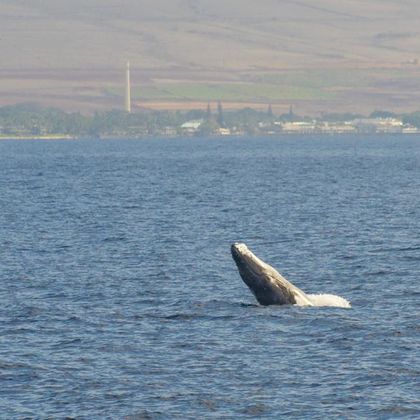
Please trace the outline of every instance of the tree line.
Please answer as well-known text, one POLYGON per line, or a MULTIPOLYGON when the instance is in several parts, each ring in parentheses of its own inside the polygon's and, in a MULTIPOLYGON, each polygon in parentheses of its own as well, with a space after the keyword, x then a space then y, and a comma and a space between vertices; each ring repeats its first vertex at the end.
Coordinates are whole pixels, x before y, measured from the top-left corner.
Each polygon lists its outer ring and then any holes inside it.
MULTIPOLYGON (((48 107, 43 107, 37 104, 27 103, 0 107, 0 134, 4 136, 11 135, 31 135, 36 136, 52 134, 58 134, 81 137, 121 136, 147 136, 171 134, 182 134, 182 123, 193 120, 200 120, 201 124, 197 134, 210 135, 214 133, 220 128, 236 129, 247 134, 258 134, 260 128, 270 126, 276 121, 310 121, 314 119, 309 116, 303 117, 295 114, 291 108, 287 114, 275 115, 270 105, 264 110, 257 110, 249 108, 225 111, 220 101, 214 111, 209 106, 203 110, 179 111, 158 111, 145 109, 130 113, 118 110, 98 112, 88 116, 80 113, 68 113, 56 108, 48 107)), ((384 118, 397 117, 416 127, 420 127, 420 111, 408 114, 400 115, 384 111, 375 111, 368 117, 375 118, 384 118)), ((336 113, 323 115, 322 120, 339 122, 365 117, 358 114, 341 114, 336 113)))

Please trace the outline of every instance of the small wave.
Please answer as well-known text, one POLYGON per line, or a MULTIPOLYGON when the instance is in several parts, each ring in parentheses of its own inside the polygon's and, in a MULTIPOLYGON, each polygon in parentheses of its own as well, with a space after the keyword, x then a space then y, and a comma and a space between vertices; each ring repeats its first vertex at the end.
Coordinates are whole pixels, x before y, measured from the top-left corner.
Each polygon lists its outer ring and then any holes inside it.
POLYGON ((248 307, 255 308, 259 308, 262 306, 258 304, 249 303, 245 303, 241 302, 238 305, 241 307, 248 307))
POLYGON ((402 247, 376 248, 369 251, 369 253, 378 254, 378 253, 395 252, 407 252, 418 251, 420 250, 420 246, 416 245, 411 246, 402 247))
POLYGON ((318 307, 332 307, 351 308, 350 302, 344 298, 336 295, 326 294, 308 294, 307 296, 314 305, 318 307))
POLYGON ((383 276, 389 274, 389 271, 379 269, 379 270, 368 272, 363 275, 368 276, 375 277, 378 276, 383 276))
POLYGON ((410 251, 418 251, 420 250, 420 246, 411 246, 407 247, 403 247, 394 249, 397 251, 403 251, 401 252, 410 251))
POLYGON ((161 416, 163 414, 159 412, 152 412, 145 410, 141 412, 139 412, 139 413, 127 416, 123 419, 128 420, 143 420, 154 419, 161 416))
POLYGON ((388 416, 392 417, 403 416, 407 416, 407 418, 414 418, 418 415, 420 414, 420 410, 418 408, 399 405, 395 405, 387 407, 386 407, 379 410, 378 413, 382 416, 388 416))
POLYGON ((162 318, 168 320, 190 320, 195 318, 199 318, 201 317, 195 314, 191 314, 179 313, 178 314, 174 314, 161 317, 162 318))
POLYGON ((61 348, 69 346, 73 346, 81 343, 83 341, 79 338, 73 338, 75 339, 70 339, 61 341, 52 345, 53 348, 61 348))
POLYGON ((204 308, 208 310, 230 310, 234 307, 254 307, 259 308, 262 306, 257 303, 250 303, 239 301, 222 300, 216 299, 212 299, 214 300, 210 300, 203 302, 194 304, 195 307, 200 308, 204 308))
POLYGON ((152 314, 136 315, 134 319, 146 319, 144 318, 153 319, 157 319, 173 321, 179 320, 181 321, 202 320, 206 320, 213 321, 234 319, 236 315, 213 315, 194 313, 176 313, 167 315, 157 314, 152 314))
POLYGON ((418 261, 420 260, 420 256, 413 256, 408 255, 404 256, 404 259, 407 261, 418 261))
POLYGON ((126 237, 124 236, 115 236, 113 237, 108 237, 104 238, 102 242, 116 242, 125 241, 126 239, 126 237))

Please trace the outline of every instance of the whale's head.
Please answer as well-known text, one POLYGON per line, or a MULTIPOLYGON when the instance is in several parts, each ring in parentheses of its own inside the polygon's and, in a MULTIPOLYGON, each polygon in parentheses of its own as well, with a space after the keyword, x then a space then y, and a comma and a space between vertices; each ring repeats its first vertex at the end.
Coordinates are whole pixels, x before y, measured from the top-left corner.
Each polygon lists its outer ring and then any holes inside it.
POLYGON ((283 304, 287 303, 292 304, 297 303, 291 287, 292 285, 285 279, 272 267, 264 262, 251 252, 245 244, 241 243, 234 243, 231 247, 232 256, 238 268, 239 273, 244 282, 248 286, 255 296, 260 304, 264 305, 277 304, 283 304))
POLYGON ((234 243, 231 247, 232 256, 244 281, 250 286, 248 282, 252 284, 256 282, 260 282, 262 277, 267 276, 267 270, 272 269, 269 265, 265 263, 252 253, 244 243, 234 243))

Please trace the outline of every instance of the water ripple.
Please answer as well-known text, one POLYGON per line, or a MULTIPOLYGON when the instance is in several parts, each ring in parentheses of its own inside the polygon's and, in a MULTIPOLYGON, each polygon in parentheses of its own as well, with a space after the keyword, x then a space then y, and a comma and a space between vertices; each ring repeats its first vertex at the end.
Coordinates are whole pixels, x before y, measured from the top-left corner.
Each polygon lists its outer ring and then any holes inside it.
POLYGON ((0 142, 2 177, 0 181, 0 282, 0 382, 0 418, 68 418, 185 419, 208 418, 416 418, 420 416, 418 393, 419 364, 418 275, 420 217, 420 143, 413 135, 363 138, 348 136, 338 138, 226 139, 181 139, 144 141, 0 142), (308 293, 333 293, 350 299, 354 308, 345 311, 337 308, 261 307, 241 280, 229 253, 229 244, 242 240, 308 293))

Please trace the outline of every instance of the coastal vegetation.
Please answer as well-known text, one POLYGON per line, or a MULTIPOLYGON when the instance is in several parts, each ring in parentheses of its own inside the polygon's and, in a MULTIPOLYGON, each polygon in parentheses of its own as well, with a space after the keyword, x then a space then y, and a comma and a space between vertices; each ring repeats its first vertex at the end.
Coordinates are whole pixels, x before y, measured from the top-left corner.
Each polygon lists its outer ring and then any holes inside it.
POLYGON ((141 110, 132 113, 116 110, 105 112, 97 112, 89 116, 78 113, 68 113, 56 108, 46 108, 37 104, 27 103, 10 106, 0 107, 0 137, 18 137, 59 135, 77 137, 107 137, 111 136, 132 137, 176 135, 188 134, 188 130, 183 129, 183 124, 189 121, 200 121, 200 127, 195 134, 202 135, 210 135, 217 132, 218 128, 235 128, 251 135, 261 122, 269 123, 274 121, 276 117, 271 112, 259 111, 248 108, 236 111, 224 111, 220 101, 217 108, 213 113, 209 106, 206 110, 176 111, 141 110))
POLYGON ((376 111, 367 116, 354 113, 338 113, 326 114, 319 118, 296 115, 291 108, 289 112, 281 115, 275 115, 270 105, 264 110, 245 108, 237 110, 224 110, 222 101, 218 101, 216 108, 211 110, 210 103, 207 108, 187 111, 162 111, 143 109, 130 113, 118 110, 114 110, 86 115, 79 113, 69 113, 59 109, 50 107, 43 107, 37 104, 29 103, 0 107, 0 138, 23 138, 112 137, 134 137, 191 135, 205 136, 231 134, 240 135, 261 135, 285 132, 350 132, 354 125, 349 125, 349 121, 360 121, 365 132, 376 132, 372 125, 376 121, 391 121, 393 127, 400 127, 393 122, 401 121, 401 128, 408 125, 415 130, 420 128, 420 112, 400 115, 385 111, 376 111), (338 127, 344 127, 341 131, 338 127))

